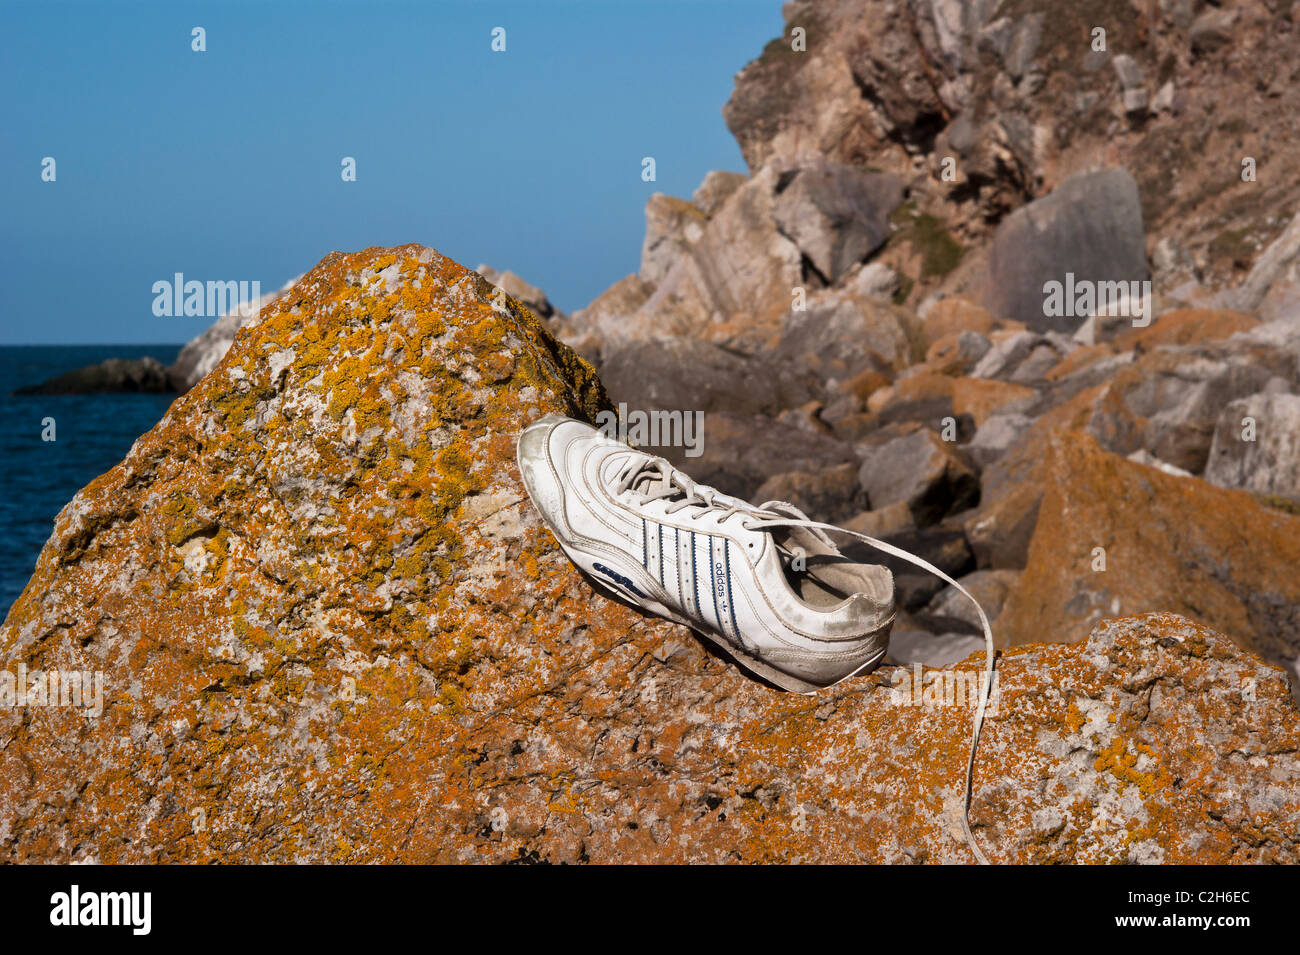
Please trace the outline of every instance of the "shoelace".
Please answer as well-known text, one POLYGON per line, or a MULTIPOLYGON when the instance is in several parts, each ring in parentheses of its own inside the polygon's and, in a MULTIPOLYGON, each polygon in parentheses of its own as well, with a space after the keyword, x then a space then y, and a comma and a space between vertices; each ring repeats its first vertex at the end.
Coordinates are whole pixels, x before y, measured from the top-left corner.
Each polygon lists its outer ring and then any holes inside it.
POLYGON ((985 641, 986 659, 978 705, 973 721, 973 731, 966 770, 961 822, 964 839, 980 864, 989 865, 990 861, 975 841, 969 822, 969 810, 973 795, 973 775, 979 738, 986 714, 996 664, 994 644, 990 625, 982 607, 969 591, 949 575, 924 559, 871 536, 834 525, 811 520, 799 509, 785 502, 771 501, 757 507, 738 503, 726 505, 716 502, 713 489, 701 487, 662 458, 648 456, 632 458, 619 473, 617 492, 634 491, 641 482, 648 479, 651 488, 658 488, 641 494, 640 503, 644 504, 656 500, 674 498, 665 510, 669 515, 688 507, 700 507, 700 511, 690 516, 694 519, 709 511, 719 512, 718 523, 722 523, 734 514, 744 514, 746 518, 741 525, 744 529, 765 531, 781 526, 808 528, 830 545, 827 533, 838 533, 864 542, 876 549, 910 563, 940 578, 970 600, 977 610, 985 641))

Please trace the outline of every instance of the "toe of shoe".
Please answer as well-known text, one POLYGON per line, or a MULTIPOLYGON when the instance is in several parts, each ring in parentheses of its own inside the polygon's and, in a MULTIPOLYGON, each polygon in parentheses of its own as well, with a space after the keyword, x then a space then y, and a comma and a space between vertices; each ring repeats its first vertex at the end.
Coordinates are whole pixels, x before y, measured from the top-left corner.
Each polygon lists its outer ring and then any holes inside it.
POLYGON ((534 504, 557 533, 568 529, 564 513, 563 459, 568 449, 566 445, 576 438, 582 437, 589 427, 580 422, 558 415, 548 415, 525 428, 518 439, 517 458, 523 483, 534 504))
POLYGON ((523 430, 518 439, 517 448, 517 455, 521 468, 525 462, 536 464, 544 462, 549 459, 549 443, 551 432, 559 425, 569 419, 559 415, 549 415, 532 423, 523 430))

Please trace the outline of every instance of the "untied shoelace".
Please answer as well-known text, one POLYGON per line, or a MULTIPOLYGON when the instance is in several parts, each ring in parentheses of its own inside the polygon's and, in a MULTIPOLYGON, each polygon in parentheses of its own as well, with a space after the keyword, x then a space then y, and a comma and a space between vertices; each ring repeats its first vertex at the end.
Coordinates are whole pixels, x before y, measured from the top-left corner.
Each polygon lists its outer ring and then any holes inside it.
POLYGON ((857 539, 883 552, 908 562, 942 579, 971 601, 977 611, 985 641, 986 659, 978 705, 974 716, 972 736, 966 770, 961 823, 964 838, 979 862, 988 866, 989 861, 974 839, 969 822, 969 809, 973 794, 973 775, 979 738, 989 702, 996 661, 991 628, 983 608, 968 590, 942 570, 920 557, 871 536, 834 525, 811 520, 800 510, 788 502, 771 501, 757 507, 733 500, 729 503, 716 501, 714 490, 701 487, 662 458, 638 453, 619 471, 616 493, 639 492, 641 505, 663 499, 670 499, 665 513, 672 514, 686 508, 701 508, 690 516, 692 520, 708 512, 716 512, 719 525, 735 514, 743 514, 742 528, 752 531, 766 531, 780 527, 798 527, 810 529, 829 545, 828 533, 837 533, 857 539))

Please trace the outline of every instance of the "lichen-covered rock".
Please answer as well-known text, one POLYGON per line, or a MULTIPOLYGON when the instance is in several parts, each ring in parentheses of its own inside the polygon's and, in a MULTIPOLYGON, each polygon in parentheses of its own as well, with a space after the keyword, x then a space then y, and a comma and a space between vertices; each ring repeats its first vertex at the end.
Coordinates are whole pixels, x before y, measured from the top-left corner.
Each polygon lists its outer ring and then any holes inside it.
MULTIPOLYGON (((958 824, 977 658, 939 675, 889 667, 812 698, 783 694, 749 678, 682 629, 597 595, 564 557, 526 499, 514 463, 514 439, 523 424, 549 411, 591 418, 607 401, 595 375, 517 303, 434 251, 412 246, 328 257, 238 336, 227 356, 126 457, 64 508, 31 581, 0 631, 4 670, 100 670, 106 680, 102 715, 43 705, 0 710, 0 859, 7 861, 970 861, 958 824)), ((1104 623, 1085 645, 1017 647, 1002 658, 998 700, 980 745, 972 814, 977 838, 997 861, 1299 861, 1300 721, 1281 674, 1207 630, 1170 614, 1104 623)))
POLYGON ((302 276, 298 276, 276 291, 265 294, 244 306, 238 307, 218 319, 203 332, 183 346, 174 363, 167 369, 172 388, 182 393, 190 389, 218 364, 230 347, 241 328, 256 324, 261 320, 263 309, 295 284, 302 276))
POLYGON ((1024 572, 998 620, 998 638, 1011 643, 1082 639, 1103 617, 1168 609, 1205 621, 1263 657, 1300 673, 1300 579, 1283 569, 1300 565, 1300 517, 1263 505, 1247 493, 1214 487, 1200 480, 1174 476, 1106 452, 1087 434, 1059 434, 1038 447, 1043 463, 1029 479, 1040 486, 1042 495, 1024 572))

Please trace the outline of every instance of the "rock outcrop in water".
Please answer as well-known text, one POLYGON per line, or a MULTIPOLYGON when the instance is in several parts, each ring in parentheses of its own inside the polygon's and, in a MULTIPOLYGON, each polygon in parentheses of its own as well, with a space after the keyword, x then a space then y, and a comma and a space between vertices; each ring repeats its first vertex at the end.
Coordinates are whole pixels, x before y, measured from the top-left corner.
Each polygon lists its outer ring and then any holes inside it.
POLYGON ((71 371, 37 384, 20 387, 13 393, 22 395, 133 393, 164 393, 172 390, 167 370, 156 358, 146 356, 138 359, 111 358, 95 365, 71 371))
MULTIPOLYGON (((238 336, 229 354, 115 467, 65 507, 29 584, 0 631, 5 672, 101 671, 103 714, 39 705, 0 709, 0 854, 5 861, 970 861, 957 825, 978 657, 947 671, 890 667, 811 698, 775 692, 708 651, 690 632, 600 596, 570 565, 524 496, 513 458, 520 427, 549 411, 591 418, 608 400, 593 372, 515 301, 430 249, 411 246, 327 257, 238 336)), ((999 861, 1300 862, 1300 719, 1282 674, 1203 627, 1168 613, 1101 622, 1084 644, 1016 647, 1001 659, 997 705, 983 732, 971 814, 977 839, 999 861)))

